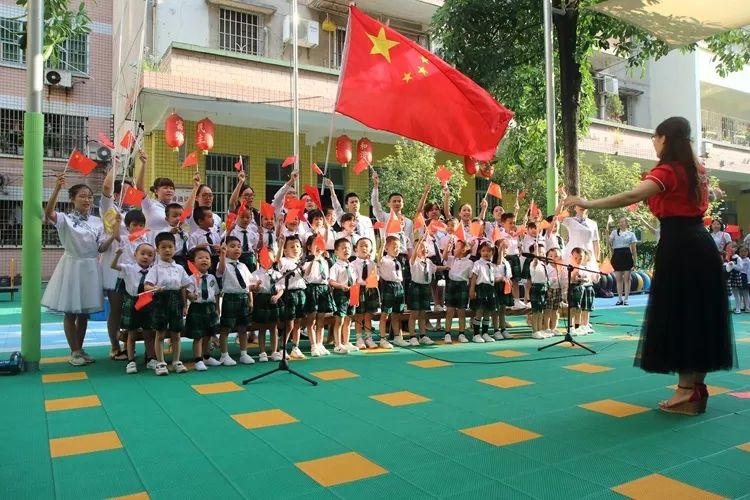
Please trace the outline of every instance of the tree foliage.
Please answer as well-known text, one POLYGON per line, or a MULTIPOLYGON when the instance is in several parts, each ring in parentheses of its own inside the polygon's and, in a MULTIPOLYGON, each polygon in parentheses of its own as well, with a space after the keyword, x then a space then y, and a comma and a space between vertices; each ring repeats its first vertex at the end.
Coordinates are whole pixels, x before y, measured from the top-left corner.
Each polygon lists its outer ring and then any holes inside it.
MULTIPOLYGON (((71 10, 68 0, 44 0, 44 23, 43 60, 56 62, 60 59, 60 55, 66 41, 70 38, 90 33, 90 26, 91 20, 88 15, 85 3, 80 1, 77 9, 71 10)), ((22 7, 27 8, 28 0, 17 0, 16 4, 22 7)), ((17 35, 23 36, 25 42, 25 33, 17 35)))
MULTIPOLYGON (((383 206, 387 208, 387 198, 390 193, 397 192, 404 197, 404 213, 409 216, 413 215, 425 186, 432 186, 427 201, 436 201, 442 206, 442 191, 437 176, 436 149, 418 142, 401 138, 397 143, 392 154, 378 161, 377 171, 379 176, 379 190, 380 200, 383 206)), ((450 179, 448 184, 451 195, 451 203, 456 202, 467 183, 463 170, 463 165, 455 161, 448 161, 443 165, 454 174, 450 179)))

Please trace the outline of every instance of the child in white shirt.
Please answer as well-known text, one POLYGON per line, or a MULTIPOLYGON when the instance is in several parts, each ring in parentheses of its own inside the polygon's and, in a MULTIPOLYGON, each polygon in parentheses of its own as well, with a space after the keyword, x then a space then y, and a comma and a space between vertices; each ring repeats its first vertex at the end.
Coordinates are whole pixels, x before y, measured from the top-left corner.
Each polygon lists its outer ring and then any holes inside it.
POLYGON ((468 305, 469 293, 469 283, 474 263, 468 257, 469 248, 465 241, 452 238, 448 243, 444 251, 445 262, 448 268, 445 292, 446 312, 446 328, 445 343, 452 343, 451 330, 454 315, 458 315, 458 341, 462 343, 468 343, 469 339, 465 336, 466 318, 466 309, 468 305), (452 255, 449 255, 452 250, 452 255))

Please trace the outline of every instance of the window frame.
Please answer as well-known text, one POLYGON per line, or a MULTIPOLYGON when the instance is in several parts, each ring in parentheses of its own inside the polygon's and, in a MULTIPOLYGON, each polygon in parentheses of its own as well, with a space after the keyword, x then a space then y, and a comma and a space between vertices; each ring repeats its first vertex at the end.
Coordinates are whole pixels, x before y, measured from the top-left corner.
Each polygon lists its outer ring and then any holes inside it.
POLYGON ((218 17, 218 49, 231 52, 255 56, 263 56, 265 53, 265 15, 256 11, 234 9, 220 5, 218 17), (248 48, 255 42, 255 50, 241 50, 236 48, 237 42, 240 38, 245 41, 248 48), (246 33, 254 27, 257 31, 255 39, 246 33), (238 34, 237 27, 246 27, 245 35, 238 34), (235 32, 225 31, 225 27, 235 26, 235 32), (256 19, 257 23, 254 25, 248 21, 251 17, 256 19), (244 22, 237 19, 242 16, 248 19, 244 22), (230 42, 234 42, 235 48, 230 47, 230 42), (231 14, 228 18, 224 14, 231 14))

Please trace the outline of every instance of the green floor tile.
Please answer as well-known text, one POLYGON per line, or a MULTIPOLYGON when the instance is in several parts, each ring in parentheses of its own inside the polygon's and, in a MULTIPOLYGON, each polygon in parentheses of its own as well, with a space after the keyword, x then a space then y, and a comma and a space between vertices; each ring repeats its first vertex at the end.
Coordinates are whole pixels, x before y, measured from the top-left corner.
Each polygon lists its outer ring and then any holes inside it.
POLYGON ((750 490, 750 470, 746 470, 744 474, 739 475, 736 471, 730 470, 701 460, 697 460, 663 471, 663 475, 722 496, 735 497, 747 494, 750 490))
POLYGON ((501 480, 502 483, 526 493, 538 499, 580 498, 600 492, 602 486, 551 467, 537 471, 523 474, 501 480))

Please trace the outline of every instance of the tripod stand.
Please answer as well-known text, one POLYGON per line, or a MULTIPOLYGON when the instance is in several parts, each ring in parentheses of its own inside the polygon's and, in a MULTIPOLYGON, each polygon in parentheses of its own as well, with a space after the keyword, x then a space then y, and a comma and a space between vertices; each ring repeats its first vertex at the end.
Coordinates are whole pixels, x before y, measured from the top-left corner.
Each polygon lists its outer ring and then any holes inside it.
MULTIPOLYGON (((590 348, 574 340, 570 333, 571 329, 571 315, 572 293, 571 278, 573 269, 581 270, 603 274, 593 270, 569 264, 565 266, 567 269, 567 279, 568 287, 566 296, 566 300, 568 304, 567 313, 567 319, 566 332, 564 338, 551 344, 538 348, 539 351, 567 342, 568 342, 573 346, 577 346, 586 350, 593 354, 597 353, 590 348)), ((536 258, 543 262, 554 264, 554 261, 546 257, 530 255, 531 258, 536 258)))
POLYGON ((318 386, 318 382, 309 378, 290 368, 287 359, 287 345, 290 338, 286 332, 286 322, 284 325, 284 341, 282 345, 282 358, 276 368, 262 374, 243 380, 242 383, 244 385, 272 374, 278 372, 284 371, 289 373, 308 382, 314 386, 318 386))

